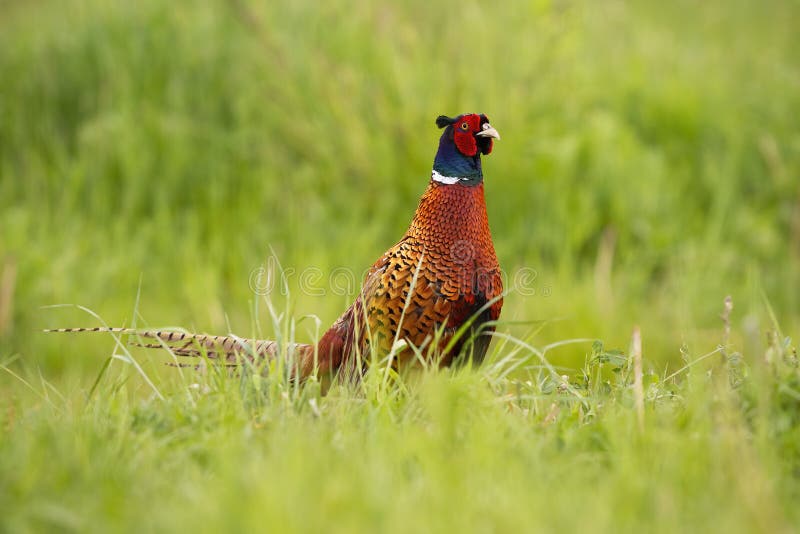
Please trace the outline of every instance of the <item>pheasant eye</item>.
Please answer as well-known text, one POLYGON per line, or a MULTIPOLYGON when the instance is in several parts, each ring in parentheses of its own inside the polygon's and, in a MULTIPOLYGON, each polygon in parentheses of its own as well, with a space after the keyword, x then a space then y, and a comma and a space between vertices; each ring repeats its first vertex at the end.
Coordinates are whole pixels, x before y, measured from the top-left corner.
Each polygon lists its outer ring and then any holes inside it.
POLYGON ((463 122, 460 127, 461 127, 461 129, 466 131, 467 130, 469 129, 469 124, 467 122, 463 122))

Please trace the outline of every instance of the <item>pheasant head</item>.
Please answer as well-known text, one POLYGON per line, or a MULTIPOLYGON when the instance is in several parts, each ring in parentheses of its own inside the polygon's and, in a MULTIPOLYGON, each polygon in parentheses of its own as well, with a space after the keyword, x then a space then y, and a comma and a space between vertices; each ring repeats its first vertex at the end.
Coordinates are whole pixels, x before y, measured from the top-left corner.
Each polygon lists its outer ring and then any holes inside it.
POLYGON ((436 119, 436 123, 439 128, 444 128, 434 162, 432 179, 440 183, 449 185, 459 183, 466 185, 476 185, 482 182, 481 155, 488 155, 492 151, 494 139, 500 139, 499 133, 490 125, 488 117, 483 114, 464 114, 453 118, 442 115, 436 119))

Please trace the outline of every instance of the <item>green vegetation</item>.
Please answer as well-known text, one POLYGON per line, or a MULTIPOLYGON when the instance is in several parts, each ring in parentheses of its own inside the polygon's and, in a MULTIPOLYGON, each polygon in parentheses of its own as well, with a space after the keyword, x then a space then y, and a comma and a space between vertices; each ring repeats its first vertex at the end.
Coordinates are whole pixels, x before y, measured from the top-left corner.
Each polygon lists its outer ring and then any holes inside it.
POLYGON ((0 1, 0 531, 82 530, 352 530, 605 531, 790 531, 800 520, 800 376, 795 348, 800 324, 800 69, 796 46, 800 7, 796 2, 526 2, 411 2, 384 5, 368 2, 111 2, 0 1), (68 303, 88 307, 110 325, 180 325, 190 330, 312 340, 354 297, 330 287, 339 272, 360 273, 403 233, 427 179, 439 134, 433 118, 465 111, 486 112, 503 137, 484 164, 488 205, 498 256, 511 281, 498 341, 481 369, 430 371, 399 378, 376 368, 360 383, 321 394, 316 381, 301 388, 281 377, 192 372, 165 367, 166 353, 133 350, 109 362, 115 343, 110 335, 44 335, 43 327, 99 325, 97 318, 68 303), (287 270, 286 291, 253 294, 253 274, 272 256, 287 270), (637 390, 630 341, 635 324, 642 327, 644 386, 637 390), (719 318, 727 294, 735 305, 726 322, 719 318), (643 422, 635 400, 638 390, 644 395, 643 422))

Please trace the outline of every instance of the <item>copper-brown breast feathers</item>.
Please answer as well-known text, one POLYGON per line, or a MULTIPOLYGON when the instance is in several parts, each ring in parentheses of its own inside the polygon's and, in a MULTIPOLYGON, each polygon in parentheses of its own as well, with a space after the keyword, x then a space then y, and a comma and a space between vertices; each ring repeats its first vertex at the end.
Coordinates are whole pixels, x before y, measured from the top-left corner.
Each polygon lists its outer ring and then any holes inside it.
POLYGON ((417 255, 412 244, 405 240, 388 251, 379 263, 375 265, 368 276, 362 295, 367 326, 361 337, 364 344, 385 353, 390 350, 395 340, 405 340, 419 348, 434 337, 437 328, 445 329, 449 333, 456 329, 486 302, 501 292, 499 273, 491 273, 489 282, 481 281, 486 276, 476 279, 474 270, 452 262, 434 260, 434 254, 428 255, 423 251, 417 255))

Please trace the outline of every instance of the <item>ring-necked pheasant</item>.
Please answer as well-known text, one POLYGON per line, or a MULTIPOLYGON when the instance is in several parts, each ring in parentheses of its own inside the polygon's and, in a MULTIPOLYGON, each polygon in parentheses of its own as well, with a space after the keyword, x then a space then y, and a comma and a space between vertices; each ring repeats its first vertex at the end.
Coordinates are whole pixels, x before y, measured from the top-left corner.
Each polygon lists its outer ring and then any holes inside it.
MULTIPOLYGON (((336 372, 347 366, 355 370, 372 356, 394 354, 396 364, 417 356, 448 366, 458 355, 479 362, 483 359, 502 306, 502 279, 489 228, 485 203, 481 157, 490 153, 499 135, 484 114, 464 114, 454 118, 440 116, 435 120, 438 127, 443 128, 428 187, 422 196, 410 226, 401 240, 382 255, 369 270, 361 290, 355 301, 324 334, 317 344, 295 344, 290 346, 298 376, 305 377, 316 371, 322 373, 336 372)), ((275 341, 243 339, 232 336, 215 336, 166 331, 98 328, 53 329, 58 332, 109 331, 153 339, 158 342, 145 345, 152 348, 169 346, 177 356, 201 356, 235 362, 238 355, 258 359, 276 357, 280 348, 275 341)))

